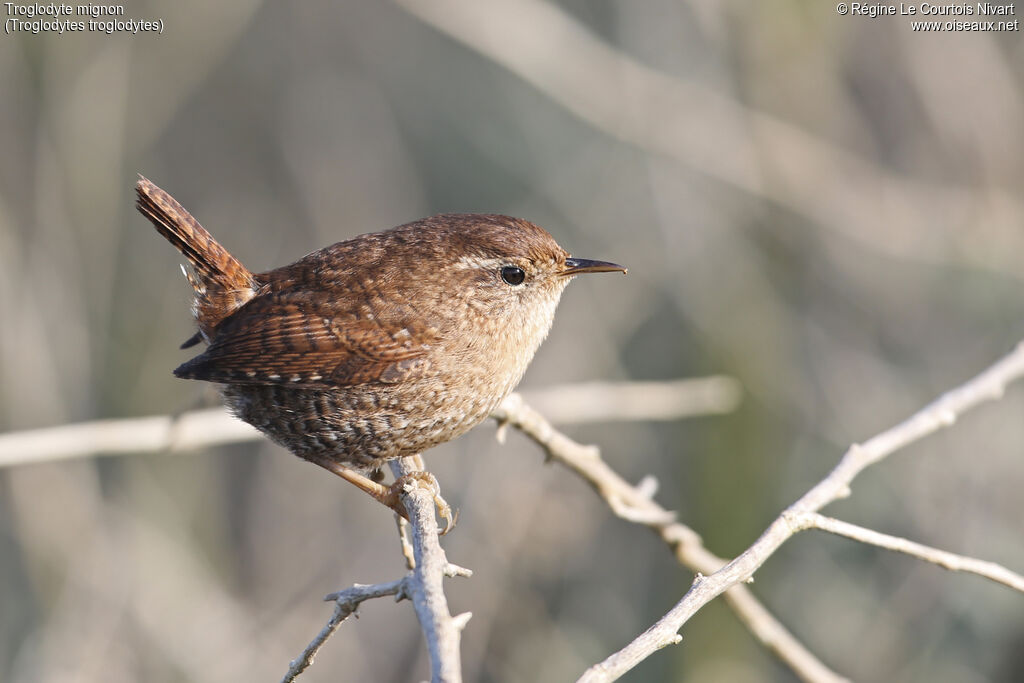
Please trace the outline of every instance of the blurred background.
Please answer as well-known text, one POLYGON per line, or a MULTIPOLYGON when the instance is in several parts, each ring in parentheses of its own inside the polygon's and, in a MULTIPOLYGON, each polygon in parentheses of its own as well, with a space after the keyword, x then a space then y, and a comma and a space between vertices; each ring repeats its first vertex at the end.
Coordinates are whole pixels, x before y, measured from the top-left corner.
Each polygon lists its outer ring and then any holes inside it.
MULTIPOLYGON (((745 401, 730 416, 565 427, 633 482, 650 473, 662 484, 657 497, 724 557, 745 549, 779 512, 829 471, 849 444, 873 436, 994 361, 1024 336, 1024 46, 1019 32, 915 33, 908 18, 840 16, 830 2, 435 2, 183 2, 132 3, 127 18, 165 20, 163 35, 3 35, 0 47, 0 430, 7 432, 94 419, 178 413, 219 403, 213 387, 173 379, 170 370, 192 354, 177 348, 194 330, 178 255, 132 207, 138 172, 170 191, 250 269, 268 270, 327 244, 438 212, 499 212, 539 222, 574 254, 628 264, 628 277, 583 278, 566 290, 553 331, 526 375, 523 388, 590 380, 658 380, 723 373, 742 382, 745 401)), ((396 579, 404 572, 391 515, 356 490, 264 441, 196 453, 110 457, 0 469, 0 681, 275 681, 331 614, 321 596, 348 585, 396 579)), ((565 681, 622 646, 671 607, 693 580, 653 535, 616 518, 590 490, 515 432, 500 446, 490 423, 426 455, 461 523, 444 541, 450 560, 476 572, 446 585, 452 610, 474 612, 463 640, 465 677, 471 681, 565 681)), ((1024 599, 1003 586, 810 531, 785 545, 756 575, 755 594, 829 666, 856 680, 1007 681, 1024 679, 1024 599)), ((1024 387, 1015 386, 1001 399, 861 475, 850 497, 826 511, 848 521, 1023 570, 1024 387)), ((301 680, 417 681, 429 675, 421 634, 409 606, 379 599, 342 627, 301 680)), ((684 627, 682 644, 654 655, 624 680, 794 681, 717 600, 684 627)))

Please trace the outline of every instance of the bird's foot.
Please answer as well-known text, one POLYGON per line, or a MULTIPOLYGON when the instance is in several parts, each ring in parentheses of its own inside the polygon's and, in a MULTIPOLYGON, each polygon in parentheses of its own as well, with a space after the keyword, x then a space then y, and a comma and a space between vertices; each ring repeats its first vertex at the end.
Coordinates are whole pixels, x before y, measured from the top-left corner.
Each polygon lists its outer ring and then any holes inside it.
POLYGON ((445 523, 445 528, 440 532, 443 536, 453 529, 457 521, 457 512, 453 514, 452 508, 441 495, 439 483, 434 475, 426 471, 414 471, 399 477, 388 489, 386 500, 380 501, 408 520, 408 515, 402 502, 402 494, 409 492, 415 487, 425 485, 433 495, 433 499, 438 515, 445 523))
POLYGON ((452 509, 440 494, 440 487, 434 475, 426 471, 414 471, 399 477, 391 486, 386 486, 354 470, 332 460, 324 458, 313 461, 354 485, 408 521, 409 517, 402 500, 402 495, 414 489, 409 487, 426 486, 431 492, 439 516, 446 524, 440 535, 446 534, 453 529, 457 521, 457 514, 453 514, 452 509))

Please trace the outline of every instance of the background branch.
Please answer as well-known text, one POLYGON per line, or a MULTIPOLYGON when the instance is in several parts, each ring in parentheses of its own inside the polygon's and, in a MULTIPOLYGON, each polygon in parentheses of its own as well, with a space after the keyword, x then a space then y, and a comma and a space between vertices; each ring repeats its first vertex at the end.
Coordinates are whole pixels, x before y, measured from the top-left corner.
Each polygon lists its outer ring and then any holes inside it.
MULTIPOLYGON (((229 443, 259 440, 263 437, 253 427, 232 417, 222 407, 185 412, 178 415, 100 420, 0 434, 0 468, 11 466, 85 457, 163 452, 182 452, 229 443)), ((550 410, 555 423, 569 423, 611 419, 648 420, 671 420, 705 414, 717 414, 733 410, 738 405, 741 393, 738 382, 731 377, 714 376, 661 382, 613 382, 558 385, 526 392, 525 396, 550 410)))
MULTIPOLYGON (((776 203, 860 245, 911 260, 944 261, 949 258, 935 232, 954 232, 954 221, 971 202, 971 187, 931 184, 885 169, 796 125, 750 107, 698 81, 688 81, 657 70, 606 43, 560 6, 541 0, 497 0, 485 3, 466 3, 455 0, 397 0, 400 5, 422 21, 514 73, 563 108, 600 131, 654 154, 663 155, 745 192, 776 203), (864 221, 863 197, 885 198, 875 206, 873 221, 864 221), (890 226, 900 226, 895 237, 890 226)), ((972 206, 983 213, 976 222, 991 228, 1024 224, 1024 207, 1016 194, 995 189, 990 202, 972 206)), ((1018 279, 1021 275, 1013 250, 1022 246, 1010 233, 1001 231, 1010 252, 996 260, 986 251, 984 262, 968 249, 962 256, 1018 279)))
POLYGON ((575 424, 596 422, 635 421, 671 421, 689 417, 726 414, 736 410, 742 398, 742 387, 735 378, 719 375, 709 377, 643 382, 586 382, 548 386, 541 389, 521 391, 522 398, 550 422, 556 424, 575 424))

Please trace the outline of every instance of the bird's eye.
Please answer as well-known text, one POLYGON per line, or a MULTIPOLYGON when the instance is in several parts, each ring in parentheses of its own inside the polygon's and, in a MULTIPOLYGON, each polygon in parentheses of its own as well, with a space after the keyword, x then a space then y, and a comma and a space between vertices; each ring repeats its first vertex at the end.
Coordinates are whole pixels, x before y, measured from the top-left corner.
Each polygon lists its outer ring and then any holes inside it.
POLYGON ((509 265, 501 268, 501 279, 508 284, 514 286, 522 284, 525 279, 525 273, 520 267, 509 265))

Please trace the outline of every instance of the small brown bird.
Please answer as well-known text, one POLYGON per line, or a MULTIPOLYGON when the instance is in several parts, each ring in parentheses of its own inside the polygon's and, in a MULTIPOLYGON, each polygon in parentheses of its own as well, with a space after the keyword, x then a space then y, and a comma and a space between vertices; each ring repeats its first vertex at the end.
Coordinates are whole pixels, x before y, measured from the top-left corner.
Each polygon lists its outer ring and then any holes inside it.
POLYGON ((230 411, 296 455, 331 470, 401 513, 396 487, 388 488, 365 477, 391 459, 415 454, 459 436, 483 420, 514 389, 549 330, 562 291, 575 274, 627 270, 613 263, 573 258, 543 229, 522 219, 498 215, 458 214, 440 215, 325 247, 279 269, 253 274, 219 244, 176 200, 141 175, 136 187, 138 209, 188 260, 187 276, 195 292, 193 311, 199 330, 182 348, 205 341, 207 349, 173 371, 178 377, 219 383, 230 411))

